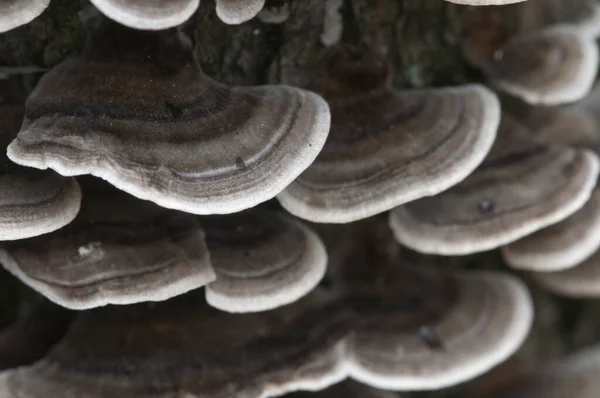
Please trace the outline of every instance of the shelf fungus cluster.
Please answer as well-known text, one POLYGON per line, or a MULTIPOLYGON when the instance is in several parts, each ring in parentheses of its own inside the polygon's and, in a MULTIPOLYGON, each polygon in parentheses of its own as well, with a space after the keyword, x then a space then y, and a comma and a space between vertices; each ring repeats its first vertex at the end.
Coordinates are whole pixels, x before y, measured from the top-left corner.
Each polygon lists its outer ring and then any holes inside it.
MULTIPOLYGON (((477 378, 509 358, 522 346, 534 322, 533 300, 525 283, 511 271, 526 271, 529 279, 558 294, 579 297, 600 296, 600 92, 591 90, 600 61, 596 41, 600 9, 583 0, 581 8, 550 23, 506 37, 497 32, 465 36, 465 59, 482 70, 481 82, 419 88, 398 87, 389 49, 365 39, 359 44, 340 33, 340 43, 322 47, 321 67, 305 89, 284 84, 233 86, 218 82, 202 70, 192 40, 183 34, 201 5, 199 0, 94 0, 83 19, 87 35, 82 50, 67 56, 38 79, 0 78, 0 141, 6 150, 0 162, 0 263, 8 272, 5 276, 35 299, 0 331, 0 398, 210 397, 214 398, 321 397, 398 397, 409 391, 440 390, 477 378), (509 270, 498 270, 481 260, 480 269, 453 268, 458 256, 498 249, 509 270)), ((209 8, 224 23, 237 25, 255 18, 280 25, 294 19, 294 3, 259 0, 215 0, 209 8)), ((28 23, 49 6, 50 0, 0 0, 0 33, 28 23)), ((559 365, 566 386, 577 368, 585 375, 597 370, 596 353, 559 365)), ((514 394, 535 397, 547 378, 543 372, 527 378, 514 394)), ((525 0, 446 0, 461 5, 484 6, 520 3, 525 0)), ((340 1, 335 12, 342 26, 348 10, 340 1)), ((456 7, 438 0, 444 9, 456 7)))

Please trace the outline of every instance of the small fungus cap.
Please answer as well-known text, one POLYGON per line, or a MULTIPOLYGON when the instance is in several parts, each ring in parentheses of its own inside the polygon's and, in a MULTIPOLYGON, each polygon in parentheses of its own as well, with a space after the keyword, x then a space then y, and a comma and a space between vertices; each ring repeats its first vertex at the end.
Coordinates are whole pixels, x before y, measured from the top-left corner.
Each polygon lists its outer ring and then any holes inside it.
POLYGON ((240 24, 254 18, 263 8, 265 4, 265 0, 216 0, 216 11, 219 18, 224 22, 228 24, 240 24))

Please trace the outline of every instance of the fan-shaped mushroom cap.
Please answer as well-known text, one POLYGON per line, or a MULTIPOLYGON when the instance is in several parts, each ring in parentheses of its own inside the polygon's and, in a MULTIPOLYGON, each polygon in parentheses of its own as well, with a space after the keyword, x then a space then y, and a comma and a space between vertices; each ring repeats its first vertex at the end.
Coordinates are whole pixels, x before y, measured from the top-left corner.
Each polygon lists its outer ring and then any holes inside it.
POLYGON ((240 24, 254 18, 263 8, 266 0, 216 0, 216 11, 219 18, 224 22, 228 24, 240 24))
POLYGON ((37 17, 48 7, 50 0, 0 0, 0 33, 7 31, 26 24, 30 22, 37 17))
POLYGON ((104 20, 91 35, 85 55, 68 59, 44 76, 28 100, 24 124, 17 138, 8 148, 8 156, 17 163, 42 169, 51 168, 64 175, 92 174, 139 198, 150 200, 162 206, 198 214, 231 213, 252 207, 275 196, 299 175, 315 158, 325 141, 329 129, 330 117, 326 102, 315 94, 288 86, 227 87, 210 80, 195 65, 191 50, 184 45, 175 31, 148 32, 131 30, 104 20))
MULTIPOLYGON (((22 239, 45 234, 56 230, 71 222, 79 211, 81 199, 80 187, 73 178, 65 178, 53 172, 45 172, 14 165, 4 154, 0 154, 0 241, 22 239)), ((16 135, 23 118, 24 104, 25 99, 18 93, 14 91, 13 81, 0 81, 0 147, 5 148, 16 135)))
POLYGON ((37 295, 32 302, 28 303, 15 321, 6 328, 0 330, 0 370, 10 369, 20 366, 29 365, 40 359, 64 336, 72 319, 72 312, 58 306, 37 295))
POLYGON ((219 309, 231 312, 249 312, 262 311, 278 307, 295 301, 309 292, 319 283, 326 270, 327 256, 324 246, 317 234, 303 224, 277 212, 255 209, 248 211, 226 216, 201 217, 200 222, 206 232, 211 261, 216 273, 216 280, 206 286, 206 297, 209 304, 219 309))
POLYGON ((431 349, 423 338, 414 333, 406 333, 398 322, 389 317, 387 321, 377 321, 350 337, 348 344, 350 374, 357 380, 378 388, 405 390, 422 390, 439 389, 463 382, 482 374, 511 356, 522 344, 529 332, 533 319, 533 305, 526 286, 514 277, 494 272, 476 272, 458 277, 458 298, 438 322, 422 329, 422 333, 429 334, 434 333, 435 339, 439 339, 440 347, 431 349))
MULTIPOLYGON (((557 271, 570 268, 585 260, 600 248, 600 188, 596 186, 589 201, 579 210, 571 216, 560 222, 540 230, 502 248, 502 252, 506 262, 513 267, 535 271, 557 271)), ((600 148, 600 127, 596 119, 584 103, 579 103, 568 107, 538 107, 526 109, 522 117, 526 124, 531 127, 536 136, 552 143, 592 149, 597 153, 600 148)))
POLYGON ((599 61, 597 44, 591 36, 575 26, 569 25, 558 25, 541 30, 516 36, 497 52, 493 60, 482 67, 494 85, 504 91, 520 98, 529 103, 552 105, 576 101, 582 98, 589 92, 596 77, 599 61))
POLYGON ((520 269, 543 272, 564 270, 575 266, 589 257, 600 248, 600 188, 596 187, 589 201, 579 210, 571 216, 560 222, 545 228, 503 247, 502 252, 505 261, 512 267, 520 269))
POLYGON ((344 375, 339 371, 342 355, 338 341, 346 334, 354 319, 353 315, 341 310, 339 304, 325 305, 319 300, 299 303, 271 312, 256 314, 229 314, 203 306, 204 297, 195 293, 152 305, 112 306, 81 313, 62 342, 43 360, 33 365, 6 372, 0 375, 0 397, 36 397, 62 396, 99 398, 110 397, 141 397, 190 396, 220 398, 241 397, 254 398, 274 396, 299 389, 321 389, 342 379, 344 375))
POLYGON ((572 0, 568 1, 560 0, 538 0, 529 2, 520 10, 519 15, 522 25, 521 30, 528 31, 542 29, 550 25, 563 24, 567 24, 575 26, 591 36, 596 37, 600 34, 600 4, 595 0, 572 0))
POLYGON ((323 91, 332 111, 332 128, 324 148, 312 165, 278 196, 283 207, 296 216, 316 222, 345 223, 365 218, 422 197, 436 194, 461 181, 478 166, 492 146, 500 118, 500 108, 496 96, 484 87, 478 85, 420 90, 394 91, 390 85, 391 67, 383 57, 366 47, 358 54, 346 47, 336 47, 331 58, 323 91))
POLYGON ((73 223, 52 235, 7 243, 0 247, 0 263, 24 282, 58 304, 74 309, 85 309, 110 304, 127 304, 145 301, 161 301, 202 286, 215 279, 204 240, 204 234, 192 215, 163 209, 151 203, 136 199, 109 186, 85 191, 81 212, 73 223))
POLYGON ((600 380, 598 376, 600 369, 600 345, 582 349, 582 350, 550 365, 536 373, 532 374, 516 387, 499 395, 502 398, 565 398, 569 397, 586 398, 597 398, 600 387, 600 380))
POLYGON ((583 298, 592 298, 600 296, 600 251, 597 251, 584 261, 571 268, 554 272, 538 272, 532 273, 531 277, 546 289, 560 295, 583 298))
POLYGON ((170 28, 180 25, 189 19, 195 12, 200 4, 200 0, 90 0, 101 12, 110 18, 124 25, 135 29, 152 30, 158 30, 170 28))
POLYGON ((502 5, 512 4, 522 2, 527 0, 445 0, 452 3, 464 5, 479 6, 502 5))
POLYGON ((390 214, 390 225, 398 242, 421 252, 452 255, 466 254, 493 249, 512 242, 534 232, 563 220, 584 206, 589 198, 596 183, 600 167, 598 157, 588 149, 577 149, 548 144, 533 138, 531 133, 509 116, 504 116, 497 139, 488 157, 476 171, 461 183, 434 197, 422 199, 394 209, 390 214))

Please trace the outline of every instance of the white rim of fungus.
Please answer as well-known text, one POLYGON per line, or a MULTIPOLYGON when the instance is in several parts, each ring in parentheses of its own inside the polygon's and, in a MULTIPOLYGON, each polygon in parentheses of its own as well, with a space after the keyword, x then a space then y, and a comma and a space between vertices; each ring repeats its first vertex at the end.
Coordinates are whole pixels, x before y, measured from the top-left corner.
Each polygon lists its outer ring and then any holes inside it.
POLYGON ((482 116, 482 127, 477 139, 473 145, 471 155, 459 163, 454 164, 444 170, 444 173, 428 178, 427 181, 420 180, 421 185, 408 191, 404 188, 400 188, 401 193, 394 192, 373 202, 359 203, 348 208, 327 209, 311 207, 305 201, 290 194, 287 190, 283 190, 277 197, 282 207, 295 216, 316 223, 347 223, 367 218, 421 198, 435 195, 461 182, 477 168, 485 158, 490 150, 496 138, 497 131, 500 121, 500 105, 497 96, 491 91, 483 86, 475 84, 471 84, 460 87, 441 88, 446 91, 465 93, 471 91, 476 91, 481 99, 485 112, 482 116))
POLYGON ((266 0, 246 0, 242 1, 238 0, 216 0, 216 12, 220 20, 226 24, 235 25, 243 23, 253 18, 263 9, 266 0))
MULTIPOLYGON (((451 355, 457 358, 445 371, 438 372, 425 376, 415 376, 407 374, 399 374, 395 376, 381 375, 371 371, 361 366, 358 360, 351 355, 347 356, 347 364, 350 377, 360 382, 376 388, 402 391, 434 390, 450 387, 460 383, 465 382, 485 373, 503 362, 516 352, 526 339, 532 326, 534 314, 532 298, 525 284, 515 277, 509 275, 491 271, 478 271, 478 272, 461 276, 461 279, 474 279, 473 283, 481 283, 476 280, 487 280, 487 284, 501 285, 498 290, 505 293, 505 297, 512 302, 513 312, 510 322, 501 326, 505 328, 503 339, 494 346, 481 347, 478 357, 465 362, 460 361, 462 347, 470 342, 463 341, 453 349, 451 355)), ((447 349, 440 351, 439 355, 450 355, 447 349)), ((427 365, 416 363, 417 367, 421 364, 421 369, 427 365)))
POLYGON ((24 0, 16 0, 8 1, 12 4, 0 4, 0 33, 6 32, 28 23, 32 21, 43 13, 50 3, 50 0, 32 0, 28 1, 24 0), (11 10, 7 12, 7 6, 11 10))
POLYGON ((585 262, 567 270, 552 272, 539 272, 531 273, 532 279, 547 290, 559 295, 577 298, 595 298, 600 296, 600 279, 591 277, 590 274, 578 275, 579 271, 586 268, 595 268, 599 269, 596 275, 600 276, 600 260, 590 263, 585 262))
POLYGON ((101 12, 111 19, 123 25, 134 29, 145 30, 159 30, 171 28, 180 25, 189 19, 195 13, 199 6, 201 0, 187 0, 188 4, 184 9, 174 13, 167 13, 163 11, 159 13, 152 12, 138 6, 123 7, 112 0, 90 0, 101 12))
MULTIPOLYGON (((289 217, 285 217, 286 221, 301 230, 307 242, 306 246, 309 252, 305 259, 298 267, 303 271, 293 285, 288 285, 285 289, 269 292, 265 292, 257 296, 249 297, 244 295, 236 296, 231 296, 212 289, 211 285, 218 283, 219 278, 218 273, 215 281, 206 286, 205 293, 208 304, 220 310, 235 313, 245 313, 265 311, 277 308, 294 302, 307 294, 317 286, 325 274, 328 258, 325 246, 317 234, 305 225, 289 217)), ((244 285, 242 280, 239 285, 244 285)))
MULTIPOLYGON (((115 187, 140 199, 152 201, 162 207, 199 215, 220 214, 229 214, 248 209, 273 198, 289 185, 314 161, 324 145, 329 131, 331 118, 328 105, 323 98, 316 94, 289 86, 279 86, 293 91, 304 99, 303 104, 309 102, 315 107, 315 112, 311 119, 311 129, 306 134, 306 142, 304 146, 290 153, 291 160, 286 164, 282 165, 282 174, 249 189, 235 193, 227 198, 174 198, 167 192, 163 192, 153 187, 140 188, 136 182, 136 176, 127 169, 108 159, 103 159, 95 164, 84 167, 80 165, 65 165, 60 157, 47 158, 44 154, 40 154, 41 158, 30 157, 18 148, 18 138, 7 147, 7 155, 13 162, 24 166, 42 169, 51 168, 63 176, 92 175, 103 179, 115 187)), ((302 120, 301 116, 297 119, 302 120)))
POLYGON ((599 60, 599 51, 595 39, 576 25, 559 25, 546 29, 547 32, 559 32, 565 35, 571 35, 577 38, 577 42, 579 45, 579 50, 582 54, 582 61, 577 71, 571 73, 572 78, 567 85, 560 87, 554 87, 550 90, 544 87, 537 90, 531 90, 517 83, 501 79, 493 79, 493 84, 501 90, 520 98, 529 104, 538 105, 557 105, 575 102, 582 99, 590 92, 595 81, 598 70, 599 60))
MULTIPOLYGON (((5 249, 0 249, 0 263, 12 274, 28 286, 37 291, 51 301, 59 305, 72 310, 85 310, 110 305, 126 305, 144 302, 153 302, 164 301, 173 297, 178 296, 201 287, 208 283, 213 281, 216 277, 211 267, 205 267, 201 269, 201 273, 186 275, 164 286, 160 286, 146 291, 140 292, 135 289, 131 291, 124 289, 118 292, 110 290, 100 290, 82 300, 75 300, 56 289, 50 283, 33 278, 24 273, 10 254, 5 249)), ((75 290, 79 288, 77 285, 73 286, 63 285, 64 288, 75 290)), ((126 274, 126 279, 132 276, 126 274)))
MULTIPOLYGON (((522 270, 545 272, 562 271, 572 268, 582 263, 595 253, 600 247, 600 214, 594 214, 592 221, 585 234, 568 246, 559 250, 537 251, 534 246, 533 251, 521 251, 517 250, 510 244, 502 247, 501 250, 505 262, 512 268, 522 270)), ((527 235, 524 239, 528 239, 527 235)))
POLYGON ((399 243, 422 253, 453 256, 454 255, 466 255, 495 249, 513 242, 546 227, 566 219, 584 206, 589 199, 594 188, 600 171, 600 161, 595 153, 586 149, 581 149, 589 170, 587 181, 575 197, 554 212, 523 223, 519 226, 508 229, 490 236, 474 236, 465 241, 449 241, 431 234, 414 234, 412 223, 403 223, 401 219, 412 219, 411 215, 404 208, 400 207, 392 210, 389 214, 388 222, 395 238, 399 243))
POLYGON ((455 4, 463 5, 480 6, 503 5, 513 4, 525 1, 527 0, 445 0, 455 4))
MULTIPOLYGON (((15 220, 12 222, 0 222, 0 241, 9 241, 30 238, 56 231, 72 222, 78 214, 80 209, 82 196, 80 188, 76 180, 65 183, 69 186, 65 188, 65 198, 61 201, 62 205, 59 212, 50 216, 38 214, 34 218, 23 220, 15 220)), ((33 206, 38 206, 34 203, 33 206)))

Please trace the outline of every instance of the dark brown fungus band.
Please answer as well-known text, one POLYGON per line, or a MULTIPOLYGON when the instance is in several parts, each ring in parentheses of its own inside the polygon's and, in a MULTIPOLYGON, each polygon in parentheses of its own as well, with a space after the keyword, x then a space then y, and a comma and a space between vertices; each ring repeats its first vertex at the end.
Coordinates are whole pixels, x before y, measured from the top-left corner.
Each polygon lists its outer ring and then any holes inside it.
POLYGON ((0 248, 0 263, 25 283, 60 305, 74 309, 86 309, 111 304, 127 304, 145 301, 161 301, 202 286, 215 279, 204 240, 204 235, 193 215, 164 209, 150 202, 139 200, 115 189, 109 185, 102 186, 93 180, 86 183, 81 211, 73 223, 51 235, 18 241, 4 243, 0 248))
POLYGON ((495 52, 493 59, 481 65, 491 82, 501 90, 520 98, 529 103, 536 104, 554 105, 573 102, 582 99, 590 90, 596 77, 599 61, 598 48, 594 38, 576 26, 567 24, 553 26, 537 31, 520 34, 509 40, 502 48, 495 52))
POLYGON ((211 262, 216 274, 216 280, 206 286, 206 297, 209 304, 219 309, 231 312, 252 312, 268 310, 291 303, 310 292, 319 282, 325 273, 327 261, 327 255, 324 245, 318 235, 304 224, 278 212, 265 210, 254 209, 226 216, 210 216, 200 217, 200 223, 206 233, 211 262))
MULTIPOLYGON (((23 239, 48 233, 63 227, 74 219, 80 209, 81 195, 80 188, 75 179, 63 177, 52 171, 41 171, 16 165, 9 160, 5 154, 0 154, 0 241, 23 239)), ((17 81, 11 80, 0 81, 0 147, 5 148, 16 135, 23 119, 25 97, 20 92, 17 81)))
POLYGON ((365 218, 414 200, 441 192, 461 181, 478 166, 492 146, 500 118, 500 107, 496 96, 483 86, 475 85, 419 90, 394 90, 390 84, 392 71, 391 66, 384 57, 369 47, 353 48, 346 46, 338 46, 332 49, 321 91, 330 105, 332 114, 332 128, 323 150, 309 168, 277 196, 283 207, 294 215, 314 222, 345 223, 365 218))
POLYGON ((394 209, 390 214, 390 225, 398 242, 421 252, 448 255, 463 255, 498 248, 565 219, 583 207, 589 199, 596 184, 600 168, 597 154, 587 149, 577 149, 548 143, 536 139, 530 131, 510 116, 505 115, 502 120, 497 139, 489 155, 479 168, 460 184, 436 196, 419 200, 394 209))
POLYGON ((43 77, 27 102, 25 120, 17 139, 8 147, 8 155, 15 163, 42 169, 51 168, 64 175, 92 174, 137 197, 155 202, 161 206, 198 214, 232 213, 250 208, 275 196, 297 177, 311 163, 322 148, 329 130, 330 116, 326 102, 316 94, 289 86, 228 87, 215 82, 203 74, 194 61, 192 51, 176 30, 153 32, 132 30, 104 19, 90 33, 84 53, 64 61, 43 77))
POLYGON ((0 0, 0 33, 5 32, 23 25, 27 24, 37 17, 48 7, 50 0, 0 0))
POLYGON ((54 304, 42 297, 36 296, 21 309, 16 320, 8 326, 0 330, 0 370, 10 369, 31 364, 44 357, 49 350, 65 335, 73 317, 73 313, 61 307, 54 304))
MULTIPOLYGON (((597 185, 587 203, 573 215, 560 222, 538 231, 503 247, 502 251, 505 261, 514 268, 544 272, 564 270, 574 267, 588 258, 600 248, 600 189, 597 185)), ((598 122, 586 108, 585 104, 578 104, 568 107, 542 107, 529 109, 522 115, 523 119, 538 137, 552 143, 592 149, 597 153, 600 148, 600 131, 598 122)))
POLYGON ((265 4, 265 0, 216 0, 216 11, 219 18, 224 22, 228 24, 240 24, 254 18, 263 8, 265 4))
POLYGON ((180 25, 189 19, 199 7, 200 0, 90 0, 101 12, 110 18, 124 25, 135 29, 150 30, 158 30, 170 28, 180 25))
POLYGON ((584 348, 574 354, 550 364, 536 372, 530 374, 519 384, 497 395, 493 398, 567 398, 571 397, 584 398, 597 398, 600 387, 600 381, 598 377, 600 370, 600 346, 596 345, 584 348))

